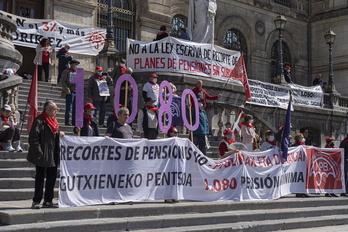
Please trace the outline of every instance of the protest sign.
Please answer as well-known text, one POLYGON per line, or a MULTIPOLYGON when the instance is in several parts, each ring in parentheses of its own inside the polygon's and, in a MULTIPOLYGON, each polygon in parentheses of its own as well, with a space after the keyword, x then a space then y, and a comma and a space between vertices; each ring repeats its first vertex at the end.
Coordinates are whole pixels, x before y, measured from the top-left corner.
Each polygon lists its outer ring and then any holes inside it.
POLYGON ((282 163, 281 158, 277 149, 272 149, 262 152, 240 152, 232 155, 222 160, 213 160, 203 155, 188 139, 176 138, 154 140, 136 139, 116 139, 112 138, 64 136, 61 140, 61 150, 59 202, 60 207, 67 207, 130 201, 143 201, 169 199, 180 199, 204 201, 231 201, 264 200, 276 199, 282 196, 292 193, 341 193, 345 191, 345 187, 343 171, 344 164, 343 157, 343 149, 326 149, 302 146, 289 148, 289 154, 286 162, 282 163))
POLYGON ((299 105, 314 107, 323 107, 323 100, 324 96, 323 91, 321 86, 315 86, 307 87, 299 85, 294 84, 290 84, 291 89, 293 94, 294 104, 299 105))
POLYGON ((4 11, 0 11, 0 15, 7 17, 15 21, 17 29, 13 34, 13 44, 20 46, 34 48, 39 44, 40 40, 44 37, 48 38, 51 46, 53 45, 59 48, 69 43, 71 47, 69 52, 78 54, 91 55, 95 56, 103 49, 106 36, 106 29, 94 27, 82 27, 65 23, 64 24, 55 20, 45 19, 36 19, 21 17, 4 11))

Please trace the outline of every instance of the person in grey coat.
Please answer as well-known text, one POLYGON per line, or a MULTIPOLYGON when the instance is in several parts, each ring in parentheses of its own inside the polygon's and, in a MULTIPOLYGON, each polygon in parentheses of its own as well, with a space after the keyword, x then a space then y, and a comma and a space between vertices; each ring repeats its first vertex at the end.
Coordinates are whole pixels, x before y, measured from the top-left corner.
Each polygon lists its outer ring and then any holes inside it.
POLYGON ((64 136, 64 133, 59 131, 59 126, 56 118, 57 106, 53 101, 47 101, 44 106, 43 112, 34 119, 29 135, 29 148, 27 158, 28 161, 36 166, 35 185, 35 191, 31 208, 34 209, 41 209, 40 203, 43 197, 43 191, 45 176, 46 178, 44 201, 41 207, 51 208, 58 207, 52 201, 54 197, 54 188, 57 176, 57 168, 59 164, 60 145, 59 140, 61 136, 64 136))

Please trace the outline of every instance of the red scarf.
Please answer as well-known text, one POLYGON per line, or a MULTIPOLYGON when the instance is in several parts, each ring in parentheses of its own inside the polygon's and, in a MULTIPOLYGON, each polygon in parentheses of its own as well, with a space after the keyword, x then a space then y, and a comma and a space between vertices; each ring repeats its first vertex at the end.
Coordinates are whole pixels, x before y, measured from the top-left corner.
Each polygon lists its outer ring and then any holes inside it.
POLYGON ((228 144, 236 143, 236 141, 232 139, 227 139, 225 136, 224 139, 228 144))
POLYGON ((347 138, 345 139, 343 140, 348 143, 348 138, 347 138))
POLYGON ((123 75, 124 75, 127 69, 124 65, 123 67, 121 66, 120 65, 120 70, 122 74, 123 75))
POLYGON ((145 105, 147 109, 148 109, 154 112, 158 111, 159 109, 153 106, 145 105))
POLYGON ((156 83, 152 81, 148 81, 150 84, 155 85, 156 85, 156 83))
POLYGON ((161 31, 157 33, 159 34, 157 35, 161 35, 167 32, 165 31, 161 31))
POLYGON ((298 141, 297 141, 294 143, 301 145, 305 145, 305 143, 298 141))
POLYGON ((102 80, 106 77, 103 76, 99 76, 98 74, 94 74, 94 77, 99 79, 102 80))
POLYGON ((67 68, 64 70, 69 70, 73 72, 76 72, 76 70, 71 68, 67 68))
POLYGON ((65 50, 66 55, 70 56, 68 55, 71 55, 69 53, 65 48, 64 46, 62 49, 64 52, 65 50))
POLYGON ((83 118, 87 119, 87 125, 90 126, 91 124, 91 120, 93 117, 93 115, 89 115, 85 114, 84 113, 83 118))
POLYGON ((251 125, 245 121, 243 121, 242 124, 243 125, 247 126, 246 127, 252 128, 255 126, 251 125))
POLYGON ((276 146, 276 142, 274 140, 272 141, 268 141, 270 140, 266 139, 267 142, 274 146, 276 146))
POLYGON ((326 145, 325 148, 336 148, 334 146, 326 145))
POLYGON ((1 119, 6 122, 10 121, 9 120, 9 118, 7 117, 3 117, 5 116, 1 115, 1 119))
POLYGON ((41 113, 44 118, 46 122, 49 126, 51 129, 54 135, 55 134, 58 132, 59 127, 58 122, 55 116, 51 117, 50 117, 44 112, 41 113))

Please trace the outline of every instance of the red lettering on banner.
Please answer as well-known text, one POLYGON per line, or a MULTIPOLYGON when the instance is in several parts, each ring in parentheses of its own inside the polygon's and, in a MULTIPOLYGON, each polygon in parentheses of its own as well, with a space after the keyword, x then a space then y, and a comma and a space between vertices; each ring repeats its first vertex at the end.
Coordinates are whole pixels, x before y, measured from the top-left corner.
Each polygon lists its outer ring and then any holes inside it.
POLYGON ((213 75, 216 76, 220 76, 220 67, 216 65, 213 65, 213 75))
POLYGON ((214 192, 218 192, 222 190, 235 189, 236 189, 237 185, 237 181, 234 177, 230 179, 230 180, 225 178, 221 180, 215 179, 214 178, 212 186, 210 186, 207 179, 204 179, 205 185, 205 190, 210 190, 214 192))
POLYGON ((145 58, 135 58, 134 61, 134 68, 137 69, 162 69, 166 68, 165 60, 166 59, 162 57, 158 57, 150 58, 152 57, 148 58, 149 57, 145 58))

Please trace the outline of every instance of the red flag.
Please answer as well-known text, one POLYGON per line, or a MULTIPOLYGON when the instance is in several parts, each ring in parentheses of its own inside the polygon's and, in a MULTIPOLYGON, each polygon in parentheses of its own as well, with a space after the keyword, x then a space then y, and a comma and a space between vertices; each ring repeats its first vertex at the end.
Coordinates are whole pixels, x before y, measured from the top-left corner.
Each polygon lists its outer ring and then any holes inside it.
POLYGON ((27 122, 27 130, 29 134, 33 121, 36 117, 38 112, 38 82, 38 65, 35 66, 34 74, 32 80, 30 89, 27 102, 29 107, 29 110, 27 122))
POLYGON ((250 87, 248 82, 248 78, 245 66, 243 53, 241 55, 234 68, 231 73, 231 78, 234 79, 239 80, 244 86, 246 101, 251 101, 251 97, 250 87))
POLYGON ((246 116, 242 109, 240 108, 238 111, 238 113, 235 123, 234 123, 232 131, 234 131, 234 136, 236 136, 239 132, 241 128, 243 121, 245 120, 245 116, 246 116))

